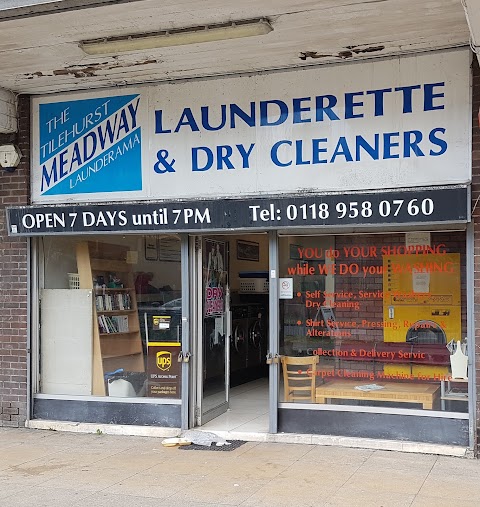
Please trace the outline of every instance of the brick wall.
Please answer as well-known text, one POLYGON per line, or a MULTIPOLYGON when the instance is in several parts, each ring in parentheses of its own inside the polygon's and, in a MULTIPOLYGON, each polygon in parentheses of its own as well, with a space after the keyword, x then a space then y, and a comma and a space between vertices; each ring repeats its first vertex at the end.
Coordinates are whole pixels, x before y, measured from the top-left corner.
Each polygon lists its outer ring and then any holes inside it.
POLYGON ((0 169, 0 426, 22 427, 26 418, 27 394, 27 240, 23 238, 12 238, 7 235, 6 227, 5 206, 28 204, 30 191, 29 186, 30 112, 30 97, 22 97, 19 103, 19 133, 17 143, 23 155, 20 165, 14 173, 7 173, 0 169))
POLYGON ((478 119, 477 115, 480 107, 480 71, 477 58, 474 55, 473 62, 473 96, 472 119, 472 171, 473 175, 472 182, 472 208, 475 206, 472 216, 474 229, 474 284, 475 340, 475 362, 477 393, 476 405, 477 421, 477 444, 479 452, 480 450, 480 391, 479 387, 480 383, 480 206, 476 200, 480 200, 480 132, 478 119))

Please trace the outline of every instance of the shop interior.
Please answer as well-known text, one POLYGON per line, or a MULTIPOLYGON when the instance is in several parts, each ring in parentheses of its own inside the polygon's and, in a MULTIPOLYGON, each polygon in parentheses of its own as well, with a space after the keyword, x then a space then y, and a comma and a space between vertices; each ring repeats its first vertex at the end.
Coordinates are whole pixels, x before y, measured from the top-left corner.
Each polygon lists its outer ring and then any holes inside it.
MULTIPOLYGON (((45 237, 40 240, 40 255, 41 319, 39 392, 43 394, 128 397, 142 397, 180 399, 181 395, 181 364, 177 360, 182 331, 180 237, 173 235, 132 236, 99 236, 83 238, 45 237), (82 301, 81 291, 71 291, 79 288, 93 288, 94 303, 82 301)), ((220 236, 205 238, 202 280, 202 313, 203 359, 202 363, 203 397, 205 410, 225 392, 225 370, 229 376, 229 411, 209 423, 219 429, 233 429, 242 426, 245 431, 266 431, 268 427, 268 369, 265 363, 268 338, 268 236, 264 234, 220 236), (214 256, 220 245, 223 250, 222 266, 214 267, 223 271, 221 281, 229 287, 230 330, 226 329, 226 301, 207 312, 206 285, 212 285, 209 292, 216 291, 219 281, 213 279, 214 256), (225 367, 225 339, 229 340, 228 371, 225 367)))
MULTIPOLYGON (((279 276, 291 281, 291 293, 279 301, 279 339, 281 362, 280 402, 389 407, 460 412, 468 412, 466 328, 466 276, 465 233, 452 231, 426 233, 410 252, 413 239, 405 233, 349 236, 280 236, 279 241, 279 276)), ((39 240, 40 335, 37 386, 41 394, 181 399, 181 364, 178 360, 182 330, 182 308, 180 239, 177 235, 64 237, 46 237, 39 240)), ((196 396, 201 395, 202 415, 223 404, 229 409, 201 423, 204 428, 215 430, 266 432, 268 428, 268 367, 265 362, 269 337, 268 234, 202 236, 199 282, 191 298, 197 313, 198 336, 192 345, 198 371, 196 396)))
POLYGON ((178 355, 181 332, 181 279, 180 240, 178 236, 95 236, 82 238, 60 237, 40 238, 40 263, 39 282, 41 301, 40 318, 41 322, 39 391, 44 394, 126 397, 155 397, 180 398, 180 377, 177 364, 172 358, 178 355), (171 355, 168 362, 175 372, 164 370, 166 374, 175 374, 175 382, 162 388, 147 381, 149 369, 156 368, 156 349, 154 343, 175 343, 177 348, 166 348, 171 355), (86 300, 83 291, 70 289, 89 289, 94 300, 86 300))
POLYGON ((280 349, 283 365, 283 400, 287 402, 419 409, 464 412, 468 411, 468 375, 467 368, 465 237, 463 232, 445 232, 320 236, 286 236, 280 238, 280 277, 291 277, 293 285, 292 298, 280 300, 280 349))

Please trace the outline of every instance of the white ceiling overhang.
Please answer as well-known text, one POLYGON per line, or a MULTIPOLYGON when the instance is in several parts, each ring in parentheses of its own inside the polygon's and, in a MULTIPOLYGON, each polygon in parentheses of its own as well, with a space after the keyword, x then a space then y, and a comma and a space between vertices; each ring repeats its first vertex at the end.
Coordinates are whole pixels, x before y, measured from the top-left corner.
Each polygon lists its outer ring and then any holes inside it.
POLYGON ((91 8, 108 4, 116 4, 139 1, 137 0, 3 0, 0 4, 0 19, 12 19, 24 17, 42 15, 52 13, 57 13, 62 11, 75 10, 86 8, 91 8))
MULTIPOLYGON (((112 2, 108 0, 58 1, 36 0, 3 0, 0 16, 0 86, 18 93, 38 94, 223 75, 344 62, 461 46, 469 43, 469 29, 461 0, 434 0, 422 2, 415 0, 242 0, 162 0, 129 0, 112 2), (268 35, 155 49, 141 50, 116 55, 88 56, 78 45, 83 40, 95 39, 255 18, 266 17, 274 29, 268 35)), ((475 29, 479 29, 480 22, 476 13, 475 29)))

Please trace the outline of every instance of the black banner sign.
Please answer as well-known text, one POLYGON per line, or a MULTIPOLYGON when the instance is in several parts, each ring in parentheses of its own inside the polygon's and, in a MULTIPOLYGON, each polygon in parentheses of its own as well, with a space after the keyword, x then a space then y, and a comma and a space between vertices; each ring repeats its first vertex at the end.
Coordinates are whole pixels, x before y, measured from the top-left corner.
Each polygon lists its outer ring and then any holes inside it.
POLYGON ((309 194, 292 196, 188 201, 165 201, 130 203, 12 207, 7 210, 9 234, 28 236, 34 235, 88 233, 123 232, 147 233, 158 232, 216 231, 242 229, 266 229, 313 226, 339 226, 416 224, 437 222, 464 222, 468 221, 468 187, 451 187, 387 192, 315 195, 309 194))

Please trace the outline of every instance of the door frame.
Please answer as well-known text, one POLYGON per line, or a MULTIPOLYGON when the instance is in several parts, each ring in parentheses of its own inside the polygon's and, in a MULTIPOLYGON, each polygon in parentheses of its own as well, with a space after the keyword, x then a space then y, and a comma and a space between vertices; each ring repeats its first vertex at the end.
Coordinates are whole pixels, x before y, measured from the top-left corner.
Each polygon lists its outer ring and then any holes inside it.
POLYGON ((269 367, 269 433, 274 434, 278 432, 278 399, 280 367, 279 354, 279 284, 278 280, 279 272, 279 259, 278 236, 277 231, 270 231, 269 234, 269 341, 269 354, 273 359, 269 367))
POLYGON ((191 295, 190 299, 191 305, 191 330, 194 364, 191 383, 191 395, 190 399, 191 415, 189 419, 190 427, 200 427, 219 416, 227 411, 229 407, 230 371, 229 358, 230 352, 231 318, 229 299, 229 285, 228 281, 225 297, 225 330, 225 357, 229 359, 225 361, 225 401, 204 413, 203 412, 203 295, 203 240, 208 239, 212 236, 219 236, 219 234, 204 234, 190 237, 190 245, 191 261, 189 265, 191 269, 191 295))
MULTIPOLYGON (((190 345, 191 357, 188 382, 188 398, 182 390, 182 406, 188 406, 188 428, 199 426, 198 422, 206 423, 208 421, 202 421, 201 406, 198 402, 203 387, 198 381, 202 374, 203 349, 200 345, 201 341, 202 330, 200 325, 202 312, 202 297, 198 297, 202 290, 202 256, 198 252, 201 248, 201 241, 207 234, 188 236, 186 243, 188 257, 185 261, 189 271, 187 296, 189 303, 189 313, 184 314, 181 318, 186 318, 189 323, 183 330, 191 335, 183 338, 187 340, 191 337, 190 345)), ((268 351, 277 359, 269 365, 269 426, 268 433, 275 434, 278 430, 278 409, 280 368, 279 363, 279 310, 278 287, 279 254, 277 231, 269 231, 268 236, 269 248, 269 324, 268 351)), ((230 334, 232 324, 231 311, 228 311, 228 327, 230 334)), ((219 232, 209 234, 207 236, 230 236, 219 232)), ((230 365, 228 363, 226 373, 229 384, 230 365)), ((228 384, 227 395, 228 404, 230 386, 228 384)), ((225 343, 230 345, 229 338, 225 343)), ((217 417, 220 413, 209 419, 217 417)), ((235 235, 241 235, 240 231, 235 235)))
POLYGON ((182 400, 182 405, 188 404, 188 428, 195 428, 197 420, 197 408, 196 404, 197 396, 197 372, 200 364, 201 366, 201 352, 199 356, 197 348, 197 340, 193 337, 197 336, 198 319, 197 298, 198 287, 197 286, 196 247, 199 237, 195 235, 188 235, 188 272, 189 298, 189 312, 188 316, 189 322, 188 328, 189 334, 188 339, 191 350, 192 357, 190 370, 190 374, 188 380, 188 397, 182 400))
POLYGON ((182 353, 181 386, 181 429, 184 430, 190 428, 190 418, 189 395, 192 369, 190 359, 192 353, 190 341, 190 304, 191 300, 189 275, 190 257, 189 239, 188 235, 181 235, 181 275, 182 323, 181 349, 182 353))

